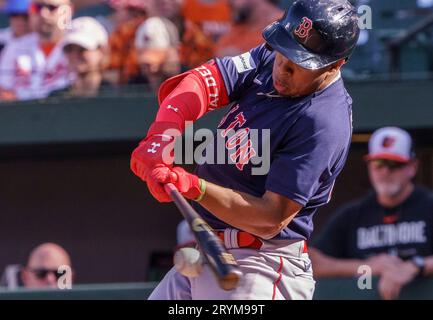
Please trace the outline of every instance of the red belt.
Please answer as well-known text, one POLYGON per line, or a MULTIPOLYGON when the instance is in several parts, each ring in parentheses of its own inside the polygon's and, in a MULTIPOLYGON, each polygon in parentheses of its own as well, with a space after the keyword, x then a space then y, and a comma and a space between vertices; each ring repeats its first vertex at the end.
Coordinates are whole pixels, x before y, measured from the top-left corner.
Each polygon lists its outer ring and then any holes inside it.
MULTIPOLYGON (((238 231, 237 234, 237 244, 239 248, 245 248, 260 249, 263 244, 262 240, 249 233, 242 231, 238 231)), ((225 243, 225 232, 223 231, 218 231, 216 232, 219 238, 225 243)))
MULTIPOLYGON (((244 248, 259 249, 263 246, 263 241, 257 237, 247 232, 241 231, 237 231, 237 246, 240 248, 244 248)), ((225 232, 223 231, 216 231, 216 233, 223 243, 225 243, 225 232)), ((308 248, 307 243, 304 239, 303 244, 303 248, 302 253, 308 253, 308 248)))
POLYGON ((308 250, 307 241, 304 240, 303 243, 304 241, 303 252, 304 253, 308 253, 308 250))

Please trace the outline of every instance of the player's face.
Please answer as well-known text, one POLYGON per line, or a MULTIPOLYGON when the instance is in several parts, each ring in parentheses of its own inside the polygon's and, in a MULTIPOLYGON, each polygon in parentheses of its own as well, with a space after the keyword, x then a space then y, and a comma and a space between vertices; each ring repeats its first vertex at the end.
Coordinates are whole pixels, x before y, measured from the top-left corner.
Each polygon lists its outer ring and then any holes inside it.
POLYGON ((396 197, 409 185, 416 174, 417 168, 417 163, 414 161, 407 163, 400 163, 392 161, 378 159, 380 160, 373 160, 368 162, 368 168, 370 180, 375 190, 379 195, 389 197, 396 197))
POLYGON ((273 68, 273 81, 274 87, 280 95, 293 97, 304 96, 311 94, 325 87, 326 82, 334 75, 335 76, 339 69, 342 63, 337 66, 332 66, 317 70, 312 70, 304 69, 285 57, 277 51, 273 68))

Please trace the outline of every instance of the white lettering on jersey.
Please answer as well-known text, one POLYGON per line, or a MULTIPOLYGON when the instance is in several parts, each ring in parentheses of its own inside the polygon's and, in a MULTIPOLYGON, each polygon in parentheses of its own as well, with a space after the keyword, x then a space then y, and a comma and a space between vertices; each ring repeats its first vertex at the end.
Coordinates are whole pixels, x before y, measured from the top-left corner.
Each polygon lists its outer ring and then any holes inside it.
POLYGON ((254 69, 250 62, 251 54, 248 52, 241 55, 233 57, 232 59, 235 65, 238 72, 239 73, 241 73, 254 69))
POLYGON ((215 78, 210 70, 204 65, 201 66, 195 69, 204 79, 206 85, 208 89, 209 101, 209 110, 213 110, 217 108, 219 103, 219 95, 218 84, 215 78))
POLYGON ((427 241, 426 234, 426 225, 425 221, 417 221, 415 222, 403 222, 396 224, 382 225, 378 225, 367 228, 358 228, 357 233, 357 245, 358 249, 364 250, 366 249, 393 246, 401 244, 424 243, 427 241))

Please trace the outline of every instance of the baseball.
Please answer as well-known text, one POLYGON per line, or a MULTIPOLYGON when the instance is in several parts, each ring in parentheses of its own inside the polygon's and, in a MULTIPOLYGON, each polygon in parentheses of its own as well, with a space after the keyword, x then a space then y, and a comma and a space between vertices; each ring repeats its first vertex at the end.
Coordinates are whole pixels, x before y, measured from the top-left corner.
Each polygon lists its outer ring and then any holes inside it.
POLYGON ((194 248, 186 247, 180 249, 175 252, 174 257, 174 264, 177 271, 183 275, 191 278, 199 276, 202 270, 203 266, 203 260, 200 252, 194 248))

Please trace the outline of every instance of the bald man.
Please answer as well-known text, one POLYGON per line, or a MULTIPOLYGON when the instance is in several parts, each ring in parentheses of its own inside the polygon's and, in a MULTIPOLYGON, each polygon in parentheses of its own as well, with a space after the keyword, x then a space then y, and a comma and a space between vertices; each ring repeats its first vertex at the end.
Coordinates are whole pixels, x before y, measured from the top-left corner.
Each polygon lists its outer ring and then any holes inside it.
POLYGON ((60 266, 71 266, 71 261, 69 255, 65 249, 54 243, 44 243, 33 249, 31 253, 26 267, 23 269, 21 274, 23 283, 26 288, 58 288, 58 279, 64 274, 58 272, 60 266))

